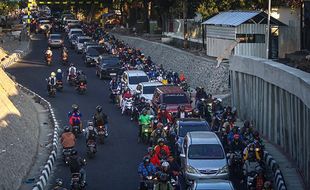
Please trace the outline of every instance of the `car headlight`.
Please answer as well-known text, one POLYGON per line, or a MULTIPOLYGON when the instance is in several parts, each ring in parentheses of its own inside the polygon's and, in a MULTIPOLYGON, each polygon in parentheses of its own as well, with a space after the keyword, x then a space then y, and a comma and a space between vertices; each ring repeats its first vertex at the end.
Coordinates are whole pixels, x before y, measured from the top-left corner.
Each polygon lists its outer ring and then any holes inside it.
POLYGON ((186 172, 194 174, 199 174, 200 172, 196 169, 193 167, 189 165, 186 167, 186 172))
POLYGON ((219 174, 228 173, 229 171, 228 170, 228 166, 227 165, 225 166, 219 170, 219 174))

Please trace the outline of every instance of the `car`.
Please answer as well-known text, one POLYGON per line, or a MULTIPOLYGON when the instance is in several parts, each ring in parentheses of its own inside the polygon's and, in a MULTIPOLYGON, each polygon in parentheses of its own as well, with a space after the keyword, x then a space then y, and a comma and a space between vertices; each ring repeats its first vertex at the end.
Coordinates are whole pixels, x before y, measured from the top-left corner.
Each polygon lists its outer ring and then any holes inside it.
POLYGON ((38 22, 36 32, 38 33, 46 30, 47 29, 51 29, 52 25, 51 26, 51 21, 46 19, 42 20, 38 20, 40 21, 38 22))
POLYGON ((184 139, 182 150, 180 155, 182 168, 186 183, 191 184, 193 180, 203 179, 229 179, 229 173, 227 160, 225 152, 221 142, 217 135, 215 133, 206 131, 194 131, 192 132, 188 132, 184 139))
POLYGON ((80 23, 70 23, 65 26, 65 31, 68 32, 72 29, 81 29, 82 28, 80 23))
POLYGON ((206 180, 198 180, 194 181, 188 189, 189 190, 234 190, 234 188, 232 182, 227 180, 215 179, 210 179, 206 180))
POLYGON ((112 76, 121 75, 123 71, 122 69, 122 65, 118 57, 110 56, 100 56, 99 58, 99 62, 96 66, 96 74, 99 78, 100 79, 109 78, 112 76))
POLYGON ((70 40, 69 41, 72 49, 73 48, 74 48, 77 42, 78 37, 84 35, 82 34, 73 34, 70 40))
POLYGON ((135 92, 138 84, 144 82, 149 82, 149 79, 147 75, 144 71, 138 70, 128 70, 123 73, 122 79, 125 84, 131 91, 133 93, 135 92))
POLYGON ((82 30, 83 29, 77 28, 73 28, 69 30, 71 31, 68 32, 68 38, 70 41, 73 36, 73 34, 77 34, 82 35, 84 34, 82 30))
POLYGON ((86 49, 88 50, 86 51, 84 57, 85 55, 84 62, 87 67, 88 66, 92 66, 97 64, 98 62, 99 64, 99 56, 107 52, 106 51, 102 46, 96 45, 98 46, 92 46, 86 49))
POLYGON ((183 145, 184 138, 188 132, 197 131, 211 131, 211 129, 207 121, 203 119, 199 118, 184 118, 182 119, 178 119, 174 127, 174 131, 176 132, 177 138, 178 151, 181 152, 182 148, 182 143, 183 145))
POLYGON ((61 34, 50 34, 49 37, 48 41, 48 45, 51 47, 62 47, 64 43, 64 42, 63 38, 61 34))
POLYGON ((157 87, 154 94, 151 104, 152 104, 154 109, 157 110, 163 105, 165 105, 167 111, 174 115, 178 112, 178 107, 182 105, 186 106, 185 107, 185 111, 187 112, 191 112, 192 110, 191 102, 188 93, 182 90, 179 86, 175 86, 165 85, 166 86, 157 87))
POLYGON ((154 81, 150 82, 145 82, 139 83, 136 89, 140 89, 141 93, 140 97, 144 97, 148 103, 149 102, 152 100, 152 99, 156 88, 163 85, 161 82, 157 81, 154 81))
POLYGON ((96 47, 100 45, 96 42, 94 41, 88 41, 90 42, 85 42, 83 45, 83 49, 82 47, 83 51, 82 49, 83 54, 85 54, 87 50, 87 48, 96 47))
POLYGON ((85 42, 93 41, 92 40, 92 38, 88 36, 80 36, 76 38, 78 39, 77 40, 75 44, 75 49, 77 53, 82 53, 82 49, 85 42))

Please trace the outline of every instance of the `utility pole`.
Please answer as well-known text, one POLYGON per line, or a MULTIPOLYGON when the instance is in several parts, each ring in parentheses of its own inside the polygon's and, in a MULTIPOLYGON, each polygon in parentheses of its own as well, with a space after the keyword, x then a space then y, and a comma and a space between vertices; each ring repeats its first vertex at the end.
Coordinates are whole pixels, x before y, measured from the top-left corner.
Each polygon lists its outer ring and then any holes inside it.
POLYGON ((268 0, 268 13, 267 28, 267 33, 266 48, 266 57, 268 60, 269 56, 270 50, 269 51, 270 47, 270 23, 271 7, 271 0, 268 0))
POLYGON ((187 17, 188 7, 187 9, 188 0, 183 0, 183 16, 184 26, 183 35, 184 39, 183 44, 183 46, 186 50, 188 47, 188 36, 187 31, 188 33, 187 28, 187 17))

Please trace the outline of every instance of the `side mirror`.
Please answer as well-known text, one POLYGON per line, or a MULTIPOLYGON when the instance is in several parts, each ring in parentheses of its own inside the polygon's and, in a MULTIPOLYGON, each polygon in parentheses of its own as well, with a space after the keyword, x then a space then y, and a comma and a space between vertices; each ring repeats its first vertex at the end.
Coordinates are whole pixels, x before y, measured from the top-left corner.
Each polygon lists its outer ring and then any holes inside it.
POLYGON ((180 157, 181 158, 185 158, 185 154, 182 154, 181 152, 180 157))

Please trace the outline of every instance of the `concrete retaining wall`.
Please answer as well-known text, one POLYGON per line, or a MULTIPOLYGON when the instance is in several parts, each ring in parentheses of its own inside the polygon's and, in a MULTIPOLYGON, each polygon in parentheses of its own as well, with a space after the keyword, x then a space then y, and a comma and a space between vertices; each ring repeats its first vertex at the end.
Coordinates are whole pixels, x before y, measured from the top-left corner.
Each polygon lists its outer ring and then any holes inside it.
POLYGON ((275 62, 259 58, 235 56, 231 59, 230 63, 232 98, 232 104, 236 106, 239 112, 239 116, 242 120, 253 118, 260 132, 272 142, 282 147, 285 152, 293 158, 299 168, 308 189, 310 188, 310 145, 310 130, 309 126, 310 120, 310 74, 275 62))
POLYGON ((162 64, 165 69, 172 69, 173 71, 180 72, 182 69, 187 76, 190 86, 194 88, 198 86, 204 86, 208 93, 217 94, 225 94, 228 90, 229 73, 228 69, 228 65, 223 64, 218 68, 216 68, 217 63, 213 60, 194 55, 185 51, 163 44, 155 42, 148 41, 140 38, 125 36, 118 35, 114 34, 116 38, 122 40, 126 43, 135 48, 142 49, 144 54, 147 56, 151 56, 152 60, 158 65, 162 64))

